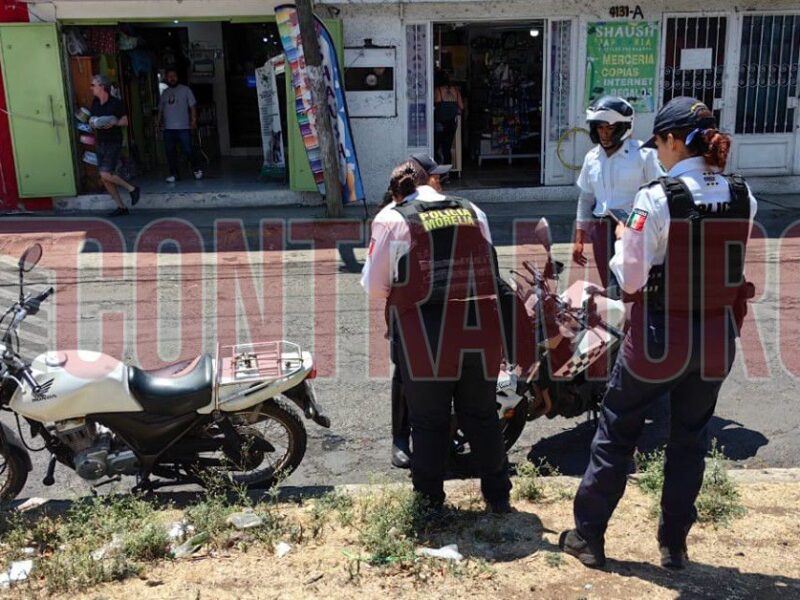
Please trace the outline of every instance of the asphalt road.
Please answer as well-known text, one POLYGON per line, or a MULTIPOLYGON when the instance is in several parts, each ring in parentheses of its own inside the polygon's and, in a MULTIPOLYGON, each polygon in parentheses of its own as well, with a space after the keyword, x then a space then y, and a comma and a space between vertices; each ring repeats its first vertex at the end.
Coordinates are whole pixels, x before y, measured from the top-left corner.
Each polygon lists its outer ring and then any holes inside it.
MULTIPOLYGON (((0 252, 12 257, 32 239, 44 241, 47 262, 30 276, 30 281, 55 283, 64 300, 28 322, 23 332, 24 355, 31 357, 54 345, 57 334, 63 339, 65 325, 76 326, 80 348, 101 349, 103 315, 120 310, 125 316, 125 338, 115 355, 133 363, 155 365, 158 351, 162 360, 214 349, 223 327, 230 337, 235 321, 240 334, 247 329, 248 319, 234 319, 234 312, 258 305, 268 315, 263 322, 250 318, 249 325, 263 335, 275 335, 275 312, 283 302, 284 337, 312 350, 320 363, 321 375, 316 382, 317 394, 333 424, 327 431, 306 420, 310 440, 304 462, 286 484, 319 485, 365 482, 374 477, 403 480, 408 474, 389 467, 389 370, 372 377, 368 365, 375 348, 381 349, 378 306, 371 312, 359 282, 360 266, 365 256, 364 241, 341 244, 338 250, 314 251, 300 241, 292 242, 284 252, 257 253, 260 219, 309 218, 320 212, 315 209, 283 209, 275 210, 201 211, 182 215, 139 212, 119 222, 122 244, 117 251, 101 253, 89 242, 76 260, 70 245, 82 228, 61 226, 59 233, 51 233, 54 221, 38 216, 21 221, 0 220, 6 234, 0 237, 0 252), (179 254, 171 243, 152 246, 141 239, 154 219, 177 216, 187 219, 201 239, 179 254), (215 219, 242 219, 251 251, 243 253, 215 246, 215 219), (235 266, 253 268, 257 276, 252 287, 235 283, 235 266), (276 256, 283 261, 283 276, 277 267, 276 256), (368 340, 371 331, 378 337, 371 347, 368 340), (59 262, 54 256, 72 256, 59 262)), ((758 219, 767 237, 753 242, 748 252, 748 273, 764 273, 763 294, 753 307, 746 352, 739 351, 733 372, 723 387, 711 429, 728 456, 743 468, 799 466, 800 428, 796 378, 787 371, 787 352, 798 353, 785 338, 787 327, 796 344, 800 314, 782 321, 783 339, 778 334, 779 307, 797 308, 800 239, 780 240, 782 232, 800 216, 800 197, 780 196, 762 199, 758 219), (783 278, 778 289, 778 268, 794 276, 783 278)), ((583 419, 558 419, 530 422, 511 455, 512 461, 543 457, 566 474, 581 474, 586 464, 592 429, 583 419)), ((514 267, 523 248, 514 243, 514 222, 525 215, 549 217, 555 242, 554 255, 567 260, 573 218, 567 203, 486 204, 503 269, 514 267)), ((88 493, 88 485, 59 466, 53 488, 41 486, 47 458, 38 452, 23 496, 68 498, 88 493)), ((668 431, 666 406, 658 406, 646 427, 641 447, 650 449, 665 441, 668 431)), ((3 261, 0 303, 11 304, 16 293, 16 278, 10 258, 3 261)), ((3 413, 0 420, 16 428, 12 417, 3 413)), ((107 320, 105 332, 114 328, 107 320)))

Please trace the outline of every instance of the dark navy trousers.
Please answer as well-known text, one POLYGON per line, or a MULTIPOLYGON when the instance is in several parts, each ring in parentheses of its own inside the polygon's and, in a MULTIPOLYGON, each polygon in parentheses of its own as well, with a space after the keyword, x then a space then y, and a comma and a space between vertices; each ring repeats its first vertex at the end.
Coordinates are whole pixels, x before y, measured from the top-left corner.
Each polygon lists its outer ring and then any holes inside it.
POLYGON ((734 325, 724 316, 702 318, 685 316, 680 317, 647 311, 638 303, 633 308, 631 319, 632 324, 611 373, 608 390, 604 399, 599 426, 592 443, 590 460, 574 501, 574 516, 578 532, 586 539, 602 539, 612 514, 624 492, 628 474, 633 471, 633 454, 645 421, 645 416, 652 403, 669 394, 671 413, 670 435, 666 450, 665 476, 661 501, 661 516, 658 532, 659 544, 681 548, 697 515, 694 504, 702 484, 708 445, 708 425, 713 415, 720 388, 731 367, 735 351, 734 325), (659 364, 658 359, 664 356, 672 357, 659 364))

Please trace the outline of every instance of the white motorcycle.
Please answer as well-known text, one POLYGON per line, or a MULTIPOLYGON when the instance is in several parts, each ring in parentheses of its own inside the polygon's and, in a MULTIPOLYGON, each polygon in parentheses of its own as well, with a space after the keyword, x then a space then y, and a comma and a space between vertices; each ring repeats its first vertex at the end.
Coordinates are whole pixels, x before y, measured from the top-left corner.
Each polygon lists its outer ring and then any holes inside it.
POLYGON ((309 419, 326 428, 331 424, 316 401, 311 380, 317 375, 311 355, 287 340, 218 347, 215 358, 207 354, 154 371, 145 371, 100 353, 77 350, 46 352, 29 363, 20 356, 18 329, 25 317, 37 314, 42 303, 53 293, 53 287, 35 296, 24 292, 24 274, 33 270, 43 254, 39 243, 27 248, 19 261, 20 297, 0 320, 11 319, 0 343, 0 409, 15 413, 19 435, 0 422, 0 500, 14 499, 23 488, 33 465, 21 435, 20 416, 29 424, 31 437, 40 437, 51 458, 42 484, 53 485, 55 465, 61 463, 95 486, 119 480, 123 475, 136 477, 136 489, 148 491, 165 486, 187 484, 205 485, 216 476, 251 489, 266 488, 296 469, 305 454, 307 435, 302 420, 281 395, 295 403, 309 419))

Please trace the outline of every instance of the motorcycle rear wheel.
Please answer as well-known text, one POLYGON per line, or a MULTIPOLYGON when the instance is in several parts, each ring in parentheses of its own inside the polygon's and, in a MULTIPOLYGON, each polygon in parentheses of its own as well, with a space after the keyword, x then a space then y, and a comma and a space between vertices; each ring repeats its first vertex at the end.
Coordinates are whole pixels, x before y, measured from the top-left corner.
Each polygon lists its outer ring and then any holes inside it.
POLYGON ((280 399, 275 398, 266 401, 252 411, 240 413, 248 423, 243 432, 246 436, 254 431, 273 445, 277 451, 265 453, 263 458, 269 463, 264 466, 263 461, 254 468, 249 468, 245 471, 229 470, 228 474, 234 483, 250 489, 265 489, 271 487, 287 477, 296 470, 303 458, 307 447, 307 434, 301 419, 288 403, 280 399), (268 427, 276 428, 281 433, 280 440, 265 431, 268 427), (263 426, 264 432, 260 432, 263 426))
POLYGON ((6 501, 13 500, 22 490, 26 483, 28 475, 27 462, 24 450, 16 446, 10 444, 6 444, 5 448, 0 447, 0 501, 6 501))

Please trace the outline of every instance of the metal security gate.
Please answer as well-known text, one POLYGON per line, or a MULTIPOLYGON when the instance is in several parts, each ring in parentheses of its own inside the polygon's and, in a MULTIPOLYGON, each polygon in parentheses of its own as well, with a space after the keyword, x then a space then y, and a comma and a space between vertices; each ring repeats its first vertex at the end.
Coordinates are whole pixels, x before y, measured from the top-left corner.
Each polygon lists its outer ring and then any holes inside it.
POLYGON ((742 28, 735 133, 740 134, 790 133, 794 128, 798 89, 798 64, 800 60, 800 15, 770 15, 748 16, 743 17, 742 28))
POLYGON ((682 96, 695 97, 703 101, 713 110, 718 121, 721 119, 721 111, 724 106, 724 74, 726 55, 726 41, 728 33, 728 20, 726 16, 682 17, 667 17, 664 27, 664 71, 662 89, 662 100, 664 104, 675 97, 682 96))
POLYGON ((750 174, 787 174, 798 171, 798 133, 796 129, 798 121, 798 68, 800 64, 800 14, 747 14, 740 17, 738 25, 740 40, 735 94, 736 104, 734 130, 737 135, 734 154, 735 168, 750 174))

